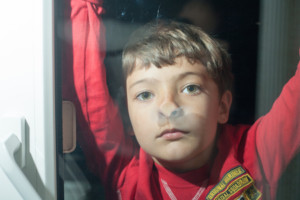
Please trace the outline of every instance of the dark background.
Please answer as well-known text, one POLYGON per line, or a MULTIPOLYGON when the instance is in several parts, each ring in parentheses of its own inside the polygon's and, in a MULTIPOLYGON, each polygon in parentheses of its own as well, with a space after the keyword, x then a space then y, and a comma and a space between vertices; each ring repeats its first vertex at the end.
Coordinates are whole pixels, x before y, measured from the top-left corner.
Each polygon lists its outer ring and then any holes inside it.
MULTIPOLYGON (((245 123, 249 124, 254 122, 256 77, 258 40, 259 16, 259 0, 248 1, 228 0, 198 0, 202 2, 209 4, 213 9, 219 20, 217 27, 209 33, 212 37, 225 41, 228 45, 228 50, 232 59, 232 71, 234 75, 234 86, 233 90, 234 96, 230 119, 229 123, 245 123)), ((185 20, 178 16, 182 8, 189 1, 179 0, 111 0, 104 2, 104 7, 106 11, 103 17, 105 24, 105 19, 111 19, 130 24, 143 24, 157 18, 165 18, 179 20, 185 20)), ((107 50, 107 59, 114 57, 115 61, 113 67, 110 62, 106 62, 107 69, 108 83, 109 88, 113 97, 118 98, 122 83, 121 70, 121 56, 122 48, 118 50, 107 50)), ((112 29, 107 28, 106 33, 108 48, 111 44, 109 43, 115 39, 108 37, 123 38, 125 40, 129 37, 122 32, 111 32, 112 29)), ((107 27, 111 26, 109 23, 107 27)))

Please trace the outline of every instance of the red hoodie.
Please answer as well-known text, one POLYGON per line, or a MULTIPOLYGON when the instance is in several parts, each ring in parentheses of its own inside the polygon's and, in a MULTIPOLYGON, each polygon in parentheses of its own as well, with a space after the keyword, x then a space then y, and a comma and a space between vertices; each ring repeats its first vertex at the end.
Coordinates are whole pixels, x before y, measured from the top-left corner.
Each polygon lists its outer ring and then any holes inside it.
POLYGON ((71 20, 70 26, 72 35, 66 38, 63 60, 64 64, 63 73, 69 75, 63 78, 63 98, 74 101, 77 109, 77 116, 80 130, 79 139, 90 168, 101 178, 106 188, 107 199, 187 199, 274 199, 279 178, 281 173, 299 150, 300 142, 300 63, 295 76, 286 84, 280 96, 275 102, 269 113, 259 119, 251 126, 240 125, 236 126, 224 125, 217 139, 217 148, 216 155, 213 161, 200 169, 183 174, 176 174, 154 164, 150 156, 137 146, 128 135, 124 134, 122 121, 117 108, 109 94, 106 84, 106 74, 103 62, 105 55, 105 30, 100 16, 102 12, 101 1, 91 1, 71 0, 70 9, 66 9, 66 18, 71 20))

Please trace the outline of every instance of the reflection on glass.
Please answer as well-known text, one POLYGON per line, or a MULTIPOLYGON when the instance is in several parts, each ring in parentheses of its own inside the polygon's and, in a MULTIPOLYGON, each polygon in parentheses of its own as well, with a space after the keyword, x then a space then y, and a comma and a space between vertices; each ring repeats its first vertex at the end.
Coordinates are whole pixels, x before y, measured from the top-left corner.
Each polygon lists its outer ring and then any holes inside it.
MULTIPOLYGON (((63 24, 64 52, 63 61, 64 65, 63 72, 63 98, 74 101, 77 108, 81 108, 85 105, 91 105, 90 101, 95 101, 95 105, 104 95, 111 96, 118 105, 126 132, 132 133, 127 111, 125 90, 123 85, 124 81, 121 63, 123 49, 132 32, 153 19, 171 19, 199 26, 217 40, 231 54, 233 62, 232 71, 235 77, 235 83, 233 88, 234 96, 229 123, 253 123, 255 119, 255 90, 258 41, 259 7, 259 1, 244 2, 223 0, 219 1, 196 0, 186 1, 134 0, 114 0, 108 1, 104 0, 103 5, 92 4, 84 1, 77 8, 74 2, 71 7, 69 2, 65 6, 65 20, 63 24), (103 91, 100 84, 102 79, 95 78, 100 71, 96 69, 93 73, 88 73, 80 68, 94 59, 90 57, 82 59, 82 55, 86 53, 85 46, 91 44, 87 42, 100 42, 100 50, 95 44, 95 48, 99 53, 99 62, 94 63, 98 68, 105 66, 106 70, 108 91, 103 91), (100 17, 101 24, 96 24, 94 40, 89 41, 78 33, 86 34, 86 26, 100 17), (90 94, 87 88, 76 88, 76 79, 93 82, 94 89, 90 94), (79 67, 74 71, 67 67, 75 65, 79 67), (86 11, 94 14, 86 16, 86 11), (78 46, 73 46, 76 50, 71 50, 74 43, 78 46), (96 35, 98 30, 101 35, 96 35), (75 18, 82 21, 74 21, 75 18)), ((64 177, 65 185, 65 199, 103 199, 108 192, 106 186, 111 183, 102 183, 97 176, 99 170, 91 162, 87 167, 86 160, 94 160, 96 164, 102 158, 92 157, 98 153, 84 154, 81 149, 98 147, 94 138, 82 139, 94 130, 102 130, 101 124, 107 123, 110 119, 95 118, 95 110, 91 107, 85 107, 86 110, 82 109, 77 110, 78 118, 78 140, 79 144, 73 153, 64 155, 65 169, 64 177), (93 127, 87 130, 82 127, 93 127), (97 121, 89 121, 91 119, 97 119, 97 121), (89 124, 83 123, 87 120, 89 124)), ((291 190, 291 185, 286 183, 286 178, 299 177, 299 172, 294 176, 286 173, 280 183, 278 197, 283 199, 287 194, 286 190, 291 190)), ((294 170, 299 166, 299 159, 292 162, 287 171, 294 170)), ((115 107, 111 107, 111 113, 116 112, 115 107)), ((114 131, 121 128, 120 122, 114 131)), ((111 149, 109 142, 105 148, 111 149)), ((299 192, 295 191, 295 197, 299 196, 299 192)), ((299 184, 299 178, 294 182, 299 184)), ((165 187, 169 186, 162 182, 165 187)), ((104 102, 103 106, 108 106, 104 102)))

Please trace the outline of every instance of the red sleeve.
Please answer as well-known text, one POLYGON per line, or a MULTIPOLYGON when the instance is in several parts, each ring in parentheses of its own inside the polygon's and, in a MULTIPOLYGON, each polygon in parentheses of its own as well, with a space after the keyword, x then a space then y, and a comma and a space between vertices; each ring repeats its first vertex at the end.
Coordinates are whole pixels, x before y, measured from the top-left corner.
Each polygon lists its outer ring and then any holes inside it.
POLYGON ((65 29, 63 57, 63 98, 74 102, 76 108, 78 128, 78 140, 84 152, 88 164, 91 170, 99 175, 106 185, 115 185, 116 183, 112 177, 117 177, 122 167, 131 157, 133 153, 132 143, 130 137, 124 135, 122 121, 117 108, 110 96, 107 86, 106 79, 106 73, 104 64, 105 50, 105 29, 100 16, 103 11, 100 1, 92 0, 88 1, 78 0, 70 0, 65 7, 65 16, 66 20, 64 29, 65 29))
POLYGON ((277 184, 281 174, 294 156, 299 152, 300 140, 300 62, 299 64, 295 76, 292 77, 284 87, 278 99, 274 103, 269 113, 258 120, 254 126, 257 127, 256 136, 257 149, 267 181, 271 184, 277 184))

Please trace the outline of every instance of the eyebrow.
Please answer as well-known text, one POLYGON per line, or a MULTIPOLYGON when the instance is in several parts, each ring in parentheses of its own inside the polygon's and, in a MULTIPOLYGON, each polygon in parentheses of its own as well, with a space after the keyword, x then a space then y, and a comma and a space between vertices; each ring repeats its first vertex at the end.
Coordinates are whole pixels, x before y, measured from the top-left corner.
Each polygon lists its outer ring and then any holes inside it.
POLYGON ((187 72, 183 73, 178 76, 178 79, 182 79, 186 77, 187 76, 193 75, 196 76, 206 79, 208 77, 206 75, 200 72, 194 72, 190 71, 192 72, 187 72))
MULTIPOLYGON (((191 75, 200 77, 205 79, 207 78, 205 74, 196 72, 184 72, 186 73, 179 74, 177 78, 178 79, 182 79, 186 77, 191 75)), ((157 79, 153 78, 144 78, 146 79, 142 79, 135 82, 129 86, 129 90, 130 89, 136 85, 140 84, 141 83, 155 83, 153 82, 158 81, 157 79)))
POLYGON ((135 82, 129 86, 129 90, 130 89, 136 85, 140 84, 141 83, 152 83, 158 80, 154 78, 144 78, 146 79, 142 79, 135 82))

